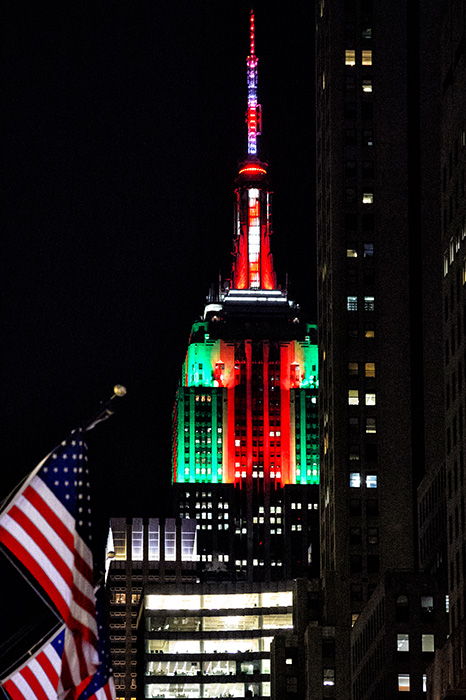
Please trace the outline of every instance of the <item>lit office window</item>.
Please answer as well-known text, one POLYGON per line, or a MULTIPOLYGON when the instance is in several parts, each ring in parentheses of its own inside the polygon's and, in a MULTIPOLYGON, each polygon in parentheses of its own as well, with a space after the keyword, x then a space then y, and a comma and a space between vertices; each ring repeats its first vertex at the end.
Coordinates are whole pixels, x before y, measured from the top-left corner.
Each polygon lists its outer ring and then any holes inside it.
POLYGON ((422 640, 421 638, 422 645, 421 650, 422 648, 422 652, 434 652, 435 650, 434 639, 434 635, 432 634, 422 634, 422 640))
POLYGON ((364 257, 373 257, 374 255, 374 244, 371 242, 367 243, 364 243, 363 250, 364 257))
POLYGON ((362 88, 363 92, 368 93, 372 93, 373 89, 372 88, 372 79, 363 79, 362 82, 362 88))
POLYGON ((351 405, 358 405, 359 403, 359 394, 357 389, 350 389, 348 392, 348 404, 351 405))
POLYGON ((408 652, 409 650, 409 635, 407 634, 397 634, 397 651, 402 652, 408 652))
POLYGON ((350 311, 357 311, 358 307, 358 300, 357 296, 348 296, 347 299, 347 310, 350 311))
POLYGON ((369 192, 364 192, 362 196, 362 203, 365 204, 372 204, 374 200, 374 197, 373 192, 371 192, 367 191, 369 192))
POLYGON ((366 434, 375 434, 376 432, 376 418, 374 417, 369 417, 367 418, 366 419, 366 426, 365 430, 366 434))
POLYGON ((365 337, 368 338, 374 338, 375 336, 375 331, 373 330, 366 330, 365 333, 365 337))
POLYGON ((365 365, 365 376, 368 377, 375 377, 375 363, 373 362, 366 362, 365 365))
POLYGON ((356 362, 349 362, 348 365, 348 374, 352 376, 357 376, 358 374, 358 363, 356 362))
POLYGON ((356 62, 355 58, 356 54, 355 50, 353 49, 349 49, 345 50, 345 65, 348 66, 354 66, 356 62))
POLYGON ((347 257, 350 258, 357 258, 357 244, 352 242, 347 244, 347 257))
POLYGON ((375 474, 367 474, 366 477, 366 487, 369 488, 377 488, 377 475, 375 474))
POLYGON ((133 518, 132 523, 132 561, 139 561, 143 559, 143 522, 142 518, 133 518))
POLYGON ((368 406, 375 406, 376 404, 376 394, 374 393, 366 393, 365 396, 365 405, 368 406))
POLYGON ((398 674, 398 689, 401 693, 402 692, 410 691, 410 675, 408 674, 398 674))
POLYGON ((331 668, 324 668, 323 671, 323 685, 326 686, 334 686, 335 684, 335 669, 331 668))
POLYGON ((375 297, 373 296, 365 296, 364 299, 364 311, 374 311, 375 307, 375 297))
POLYGON ((361 485, 361 474, 358 472, 351 472, 350 475, 350 487, 353 488, 359 488, 361 485))
POLYGON ((362 51, 362 65, 367 66, 373 65, 372 64, 372 50, 368 50, 366 49, 362 51))

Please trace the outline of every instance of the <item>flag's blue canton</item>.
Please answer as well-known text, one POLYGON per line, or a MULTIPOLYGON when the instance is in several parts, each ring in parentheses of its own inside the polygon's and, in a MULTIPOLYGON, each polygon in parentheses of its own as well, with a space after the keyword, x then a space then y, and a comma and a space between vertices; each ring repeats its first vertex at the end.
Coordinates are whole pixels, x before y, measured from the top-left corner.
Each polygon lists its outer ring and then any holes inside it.
POLYGON ((63 653, 65 634, 65 629, 63 629, 60 633, 56 635, 56 636, 51 643, 51 644, 59 657, 61 658, 63 653))
POLYGON ((81 432, 76 432, 54 450, 41 469, 38 474, 48 487, 76 520, 76 529, 88 545, 92 539, 91 532, 90 485, 87 464, 87 446, 81 436, 81 432))
POLYGON ((99 667, 91 682, 79 697, 79 700, 87 700, 101 688, 105 686, 112 674, 110 646, 106 625, 104 607, 104 591, 102 587, 99 587, 96 592, 96 615, 98 630, 98 641, 99 667))

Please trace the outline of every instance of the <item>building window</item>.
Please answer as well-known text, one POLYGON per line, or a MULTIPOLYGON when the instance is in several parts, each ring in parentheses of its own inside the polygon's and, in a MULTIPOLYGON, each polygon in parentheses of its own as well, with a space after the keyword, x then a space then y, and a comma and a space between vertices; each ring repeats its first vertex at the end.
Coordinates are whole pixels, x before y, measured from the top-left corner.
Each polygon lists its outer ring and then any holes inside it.
POLYGON ((378 545, 379 541, 379 533, 378 528, 374 527, 369 527, 367 530, 367 539, 368 545, 378 545))
POLYGON ((361 528, 359 527, 352 527, 354 528, 350 528, 350 544, 356 546, 361 545, 362 541, 361 528))
POLYGON ((372 93, 373 89, 372 88, 372 79, 363 79, 362 82, 362 88, 363 92, 368 93, 372 93))
POLYGON ((364 258, 371 257, 373 257, 374 253, 374 244, 371 242, 367 243, 364 243, 363 250, 363 252, 364 258))
POLYGON ((370 392, 372 393, 366 393, 365 396, 365 405, 368 406, 375 406, 376 404, 376 396, 375 392, 370 392))
POLYGON ((373 131, 369 129, 365 129, 364 131, 363 129, 362 135, 363 145, 368 147, 372 147, 373 145, 373 131))
POLYGON ((358 307, 358 300, 357 296, 348 296, 347 299, 347 310, 350 311, 357 311, 358 307))
POLYGON ((365 427, 366 434, 375 434, 376 432, 376 418, 374 417, 367 417, 366 420, 366 429, 365 427))
POLYGON ((354 242, 352 242, 347 244, 347 257, 350 258, 357 258, 357 244, 354 242))
POLYGON ((367 50, 367 49, 362 51, 362 65, 367 66, 373 65, 372 64, 372 50, 367 50))
POLYGON ((431 596, 421 596, 421 614, 424 615, 429 615, 433 612, 434 608, 434 604, 433 597, 431 596))
POLYGON ((359 394, 357 389, 350 389, 348 392, 348 404, 351 405, 359 405, 359 394))
POLYGON ((377 475, 375 474, 367 474, 366 477, 366 488, 377 488, 377 475))
POLYGON ((398 689, 401 693, 402 692, 410 691, 410 675, 408 674, 398 674, 398 689))
POLYGON ((434 639, 434 635, 432 634, 422 634, 422 638, 421 640, 422 644, 421 648, 423 653, 424 652, 434 652, 435 650, 434 639))
POLYGON ((397 634, 397 651, 400 652, 409 652, 409 635, 404 633, 402 634, 397 634))
POLYGON ((367 560, 367 570, 369 574, 374 573, 378 573, 380 568, 380 559, 378 555, 368 555, 367 560))
POLYGON ((365 365, 365 376, 368 377, 375 377, 375 363, 373 362, 366 362, 365 365))
POLYGON ((364 296, 364 311, 374 311, 375 307, 375 297, 373 296, 364 296))
POLYGON ((368 338, 374 338, 375 336, 375 331, 373 330, 366 330, 365 333, 365 337, 368 338))
POLYGON ((356 62, 355 59, 356 53, 354 49, 346 49, 345 52, 345 65, 348 66, 354 66, 356 62))
POLYGON ((351 574, 357 574, 362 572, 362 556, 360 555, 350 555, 350 570, 351 574))
POLYGON ((361 474, 358 472, 351 472, 350 474, 350 478, 349 482, 351 488, 359 488, 361 485, 361 474))
POLYGON ((405 622, 409 620, 409 601, 407 596, 403 594, 398 596, 396 603, 396 620, 400 622, 405 622))
POLYGON ((335 684, 335 669, 331 668, 324 668, 323 671, 323 685, 326 686, 334 686, 335 684))
POLYGON ((365 191, 367 192, 363 192, 362 199, 362 203, 365 204, 372 204, 374 200, 373 192, 371 191, 365 191))
POLYGON ((349 362, 348 365, 348 375, 353 376, 357 376, 358 374, 358 363, 356 362, 349 362))

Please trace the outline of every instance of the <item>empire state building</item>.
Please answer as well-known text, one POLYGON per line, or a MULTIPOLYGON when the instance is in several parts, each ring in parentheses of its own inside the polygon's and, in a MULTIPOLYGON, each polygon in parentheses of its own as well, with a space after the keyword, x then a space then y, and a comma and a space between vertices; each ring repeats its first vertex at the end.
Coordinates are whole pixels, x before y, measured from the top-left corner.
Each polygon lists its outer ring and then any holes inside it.
POLYGON ((318 573, 318 508, 319 452, 317 406, 318 382, 316 327, 303 320, 299 306, 277 282, 271 250, 272 224, 272 195, 267 165, 258 158, 258 139, 261 129, 261 108, 257 100, 258 59, 255 53, 254 16, 251 12, 250 27, 250 52, 247 58, 247 156, 240 166, 235 185, 235 230, 231 276, 210 291, 203 315, 193 323, 174 408, 172 473, 177 511, 181 517, 197 520, 197 549, 207 577, 251 581, 271 581, 318 573))

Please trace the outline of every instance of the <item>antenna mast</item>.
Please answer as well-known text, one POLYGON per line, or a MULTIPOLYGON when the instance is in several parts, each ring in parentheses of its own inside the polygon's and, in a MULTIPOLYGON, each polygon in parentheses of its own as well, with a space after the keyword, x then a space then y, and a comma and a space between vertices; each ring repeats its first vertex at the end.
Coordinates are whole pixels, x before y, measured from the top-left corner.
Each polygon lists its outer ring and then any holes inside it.
POLYGON ((253 10, 251 10, 250 19, 250 54, 247 58, 247 73, 248 95, 247 121, 248 129, 248 155, 256 156, 257 152, 257 137, 261 132, 261 106, 257 104, 258 60, 255 54, 255 23, 253 10))

